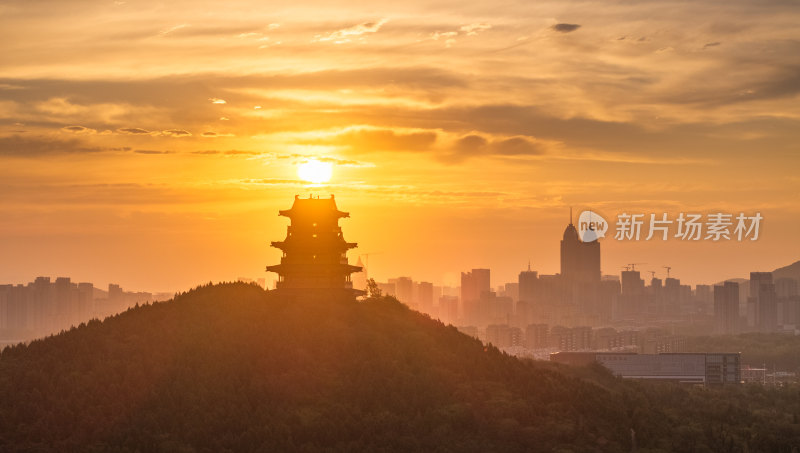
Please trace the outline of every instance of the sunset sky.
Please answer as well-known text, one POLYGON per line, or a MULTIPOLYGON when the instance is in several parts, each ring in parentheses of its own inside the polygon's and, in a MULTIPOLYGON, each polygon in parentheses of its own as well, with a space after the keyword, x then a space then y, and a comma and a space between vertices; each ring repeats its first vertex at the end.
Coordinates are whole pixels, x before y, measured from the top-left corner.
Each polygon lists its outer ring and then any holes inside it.
POLYGON ((613 221, 618 213, 761 213, 764 218, 758 241, 615 241, 612 234, 602 240, 602 272, 616 275, 627 262, 663 277, 667 266, 686 283, 712 283, 800 260, 800 7, 795 1, 589 2, 545 1, 456 2, 58 1, 10 0, 0 4, 0 283, 25 283, 39 275, 66 276, 103 286, 112 281, 130 290, 178 291, 209 281, 267 277, 264 266, 278 263, 280 255, 268 242, 283 239, 289 221, 276 213, 291 206, 294 195, 335 195, 339 207, 352 215, 341 222, 346 239, 360 244, 350 257, 370 252, 370 276, 380 280, 403 275, 437 283, 456 284, 459 271, 491 267, 493 285, 515 280, 528 261, 541 273, 558 272, 560 238, 569 218, 569 207, 594 210, 613 221), (297 165, 312 157, 334 163, 330 184, 314 187, 298 179, 297 165))

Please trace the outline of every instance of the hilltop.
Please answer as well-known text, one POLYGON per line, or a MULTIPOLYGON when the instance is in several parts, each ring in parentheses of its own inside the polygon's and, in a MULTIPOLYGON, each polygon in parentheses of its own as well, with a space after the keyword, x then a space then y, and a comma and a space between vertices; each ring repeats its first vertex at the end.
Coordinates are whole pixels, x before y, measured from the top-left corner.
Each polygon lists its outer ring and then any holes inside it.
POLYGON ((205 286, 176 296, 172 301, 137 307, 101 322, 95 321, 53 337, 5 349, 0 360, 0 451, 177 451, 182 452, 311 451, 631 451, 631 429, 635 431, 639 451, 787 451, 800 444, 799 403, 796 390, 771 390, 758 387, 704 389, 619 381, 599 366, 576 368, 518 360, 404 306, 392 298, 375 298, 362 302, 316 303, 284 300, 253 285, 238 283, 205 286))

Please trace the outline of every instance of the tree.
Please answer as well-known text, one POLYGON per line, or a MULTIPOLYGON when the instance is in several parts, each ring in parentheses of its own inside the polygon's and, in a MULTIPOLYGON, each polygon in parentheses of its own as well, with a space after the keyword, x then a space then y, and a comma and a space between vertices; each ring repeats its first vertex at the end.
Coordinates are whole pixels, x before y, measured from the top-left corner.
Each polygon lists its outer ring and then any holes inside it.
POLYGON ((378 298, 382 296, 382 292, 377 283, 374 279, 370 278, 367 282, 367 293, 369 298, 378 298))

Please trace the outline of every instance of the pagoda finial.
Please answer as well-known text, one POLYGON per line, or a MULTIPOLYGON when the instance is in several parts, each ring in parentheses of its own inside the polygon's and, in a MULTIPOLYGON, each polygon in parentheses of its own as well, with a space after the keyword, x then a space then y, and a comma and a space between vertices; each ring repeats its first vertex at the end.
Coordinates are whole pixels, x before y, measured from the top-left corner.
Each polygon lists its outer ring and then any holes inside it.
POLYGON ((571 205, 570 208, 570 220, 569 224, 572 225, 573 223, 573 213, 571 205))

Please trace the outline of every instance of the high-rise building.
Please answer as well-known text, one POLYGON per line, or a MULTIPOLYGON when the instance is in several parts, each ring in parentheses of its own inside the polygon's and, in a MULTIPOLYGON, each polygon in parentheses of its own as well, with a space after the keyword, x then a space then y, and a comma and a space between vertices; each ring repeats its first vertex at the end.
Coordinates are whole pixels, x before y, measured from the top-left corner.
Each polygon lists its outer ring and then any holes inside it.
POLYGON ((358 244, 345 242, 338 219, 349 217, 349 213, 338 210, 333 195, 329 199, 311 198, 306 199, 296 196, 291 209, 279 211, 279 215, 288 217, 291 221, 285 241, 272 242, 272 246, 282 250, 283 254, 280 264, 268 266, 266 270, 279 274, 276 291, 294 297, 310 297, 324 299, 339 297, 352 298, 365 292, 353 288, 350 274, 361 271, 360 267, 348 264, 346 252, 358 244))
POLYGON ((479 300, 482 293, 487 293, 491 291, 490 278, 490 269, 473 269, 469 272, 461 272, 461 298, 462 304, 479 300))
POLYGON ((775 287, 778 298, 788 298, 793 297, 798 295, 798 281, 792 278, 780 278, 775 280, 775 287))
POLYGON ((79 323, 83 320, 88 319, 93 314, 94 308, 93 304, 94 298, 94 287, 93 283, 83 282, 77 284, 78 294, 78 312, 74 315, 77 319, 77 323, 79 323))
MULTIPOLYGON (((694 297, 695 302, 698 306, 702 308, 704 313, 714 313, 714 308, 713 289, 711 285, 704 285, 700 284, 695 286, 694 297)), ((738 305, 738 299, 737 302, 738 305)))
POLYGON ((421 311, 426 313, 430 313, 433 308, 434 292, 434 288, 432 283, 428 282, 419 282, 417 286, 417 308, 421 311))
POLYGON ((396 287, 395 283, 389 283, 391 282, 383 283, 379 283, 381 282, 377 283, 377 284, 382 294, 382 295, 396 297, 396 287))
POLYGON ((624 317, 639 316, 645 311, 644 298, 645 293, 644 288, 644 281, 640 276, 640 272, 635 270, 626 270, 621 272, 621 294, 619 298, 619 304, 617 312, 618 317, 624 317))
POLYGON ((716 333, 732 335, 739 333, 739 285, 735 282, 724 282, 724 284, 714 286, 714 307, 715 329, 716 333))
POLYGON ((532 303, 537 302, 535 299, 536 291, 536 287, 538 279, 538 273, 532 270, 529 262, 527 270, 520 272, 518 279, 519 300, 532 303))
POLYGON ((755 326, 759 332, 772 332, 777 330, 777 296, 771 272, 751 272, 750 276, 749 297, 748 301, 754 303, 755 313, 755 326))
POLYGON ((600 246, 599 241, 584 242, 580 239, 577 231, 570 218, 570 223, 565 229, 561 243, 561 275, 568 283, 575 282, 599 282, 601 278, 601 269, 600 246))
POLYGON ((458 304, 459 300, 457 296, 443 295, 439 299, 439 319, 446 324, 458 324, 458 304))
POLYGON ((783 326, 788 327, 790 330, 797 327, 800 320, 800 296, 798 296, 798 284, 797 280, 790 278, 780 278, 775 281, 775 287, 778 300, 778 323, 783 326))
POLYGON ((679 315, 681 312, 681 285, 679 279, 669 277, 664 280, 663 297, 663 301, 666 314, 673 315, 679 315))
POLYGON ((389 283, 395 284, 395 297, 400 301, 409 306, 415 306, 416 302, 414 296, 414 281, 409 277, 389 278, 389 283))

